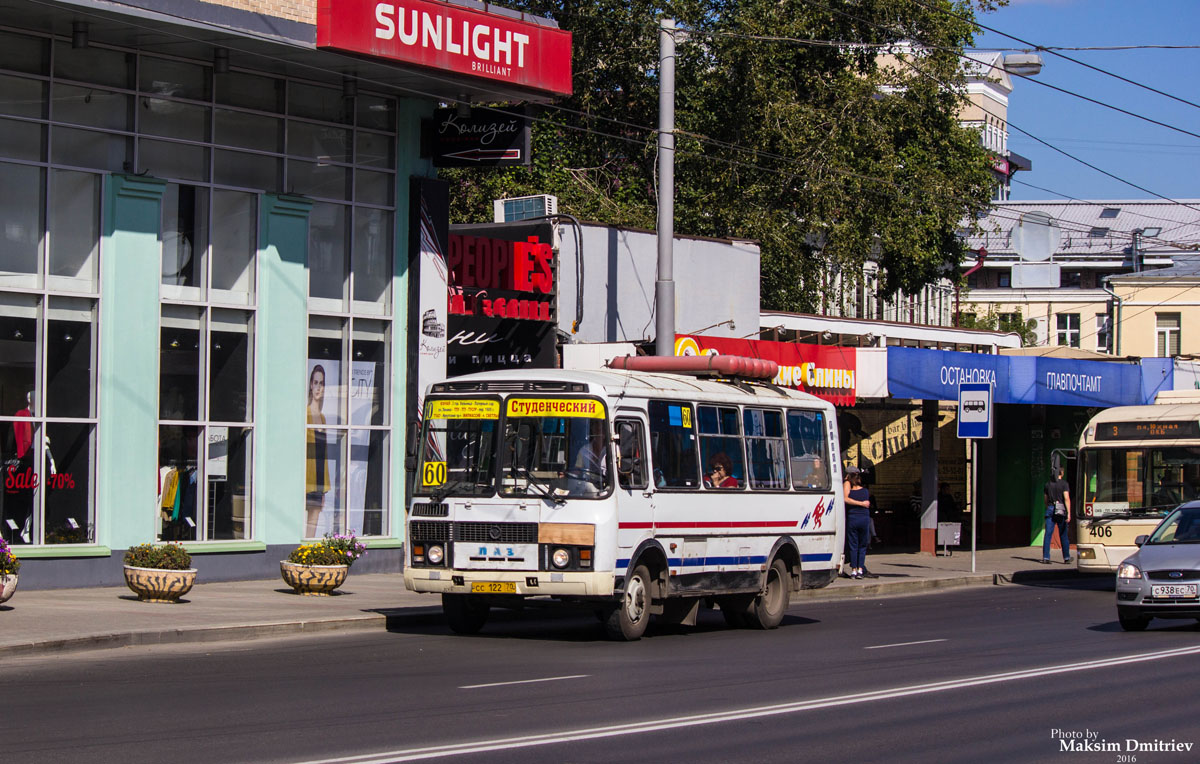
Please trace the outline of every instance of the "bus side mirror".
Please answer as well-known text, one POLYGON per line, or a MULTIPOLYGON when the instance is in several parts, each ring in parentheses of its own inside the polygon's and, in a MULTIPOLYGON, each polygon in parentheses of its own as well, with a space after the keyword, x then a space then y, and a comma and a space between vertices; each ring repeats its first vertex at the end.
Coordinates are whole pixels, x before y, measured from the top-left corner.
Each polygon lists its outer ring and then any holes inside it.
POLYGON ((410 420, 407 426, 406 433, 406 440, 405 469, 408 472, 416 472, 416 467, 417 434, 421 431, 417 420, 410 420))
POLYGON ((1136 537, 1134 542, 1136 546, 1140 547, 1145 544, 1148 540, 1148 535, 1143 534, 1136 537))

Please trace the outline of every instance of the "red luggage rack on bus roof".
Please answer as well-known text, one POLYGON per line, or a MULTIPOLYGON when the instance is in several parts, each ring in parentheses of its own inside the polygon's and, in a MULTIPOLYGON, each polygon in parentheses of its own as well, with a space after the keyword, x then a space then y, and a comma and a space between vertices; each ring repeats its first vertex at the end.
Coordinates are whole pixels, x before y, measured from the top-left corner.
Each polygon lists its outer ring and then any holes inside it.
POLYGON ((653 373, 667 373, 735 379, 770 381, 778 374, 779 366, 775 361, 732 355, 705 355, 701 356, 619 356, 610 360, 606 366, 613 369, 653 373))

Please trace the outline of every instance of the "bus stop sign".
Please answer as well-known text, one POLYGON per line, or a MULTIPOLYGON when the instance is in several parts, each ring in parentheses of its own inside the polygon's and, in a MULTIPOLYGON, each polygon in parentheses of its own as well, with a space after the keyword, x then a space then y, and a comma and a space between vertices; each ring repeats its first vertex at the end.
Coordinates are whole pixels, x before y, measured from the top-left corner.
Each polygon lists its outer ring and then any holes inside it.
POLYGON ((964 383, 959 386, 958 415, 958 438, 977 438, 990 439, 992 435, 992 386, 987 383, 964 383))

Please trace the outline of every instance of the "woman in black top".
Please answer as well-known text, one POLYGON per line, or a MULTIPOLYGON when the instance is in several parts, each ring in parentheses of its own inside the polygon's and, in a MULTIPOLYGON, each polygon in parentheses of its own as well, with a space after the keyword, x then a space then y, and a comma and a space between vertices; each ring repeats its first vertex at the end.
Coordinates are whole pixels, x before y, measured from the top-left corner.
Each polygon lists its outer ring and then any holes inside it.
POLYGON ((862 485, 861 470, 855 466, 846 467, 846 477, 844 485, 846 512, 846 525, 850 554, 849 564, 851 568, 850 578, 862 579, 864 575, 865 556, 869 538, 869 522, 870 494, 868 489, 862 485))

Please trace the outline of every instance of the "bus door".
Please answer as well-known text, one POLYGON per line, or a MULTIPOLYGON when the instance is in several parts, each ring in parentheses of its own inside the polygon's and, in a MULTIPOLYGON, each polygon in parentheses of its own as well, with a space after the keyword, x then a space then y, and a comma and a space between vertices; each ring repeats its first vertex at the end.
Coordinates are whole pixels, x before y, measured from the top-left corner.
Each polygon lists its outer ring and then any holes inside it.
POLYGON ((645 416, 638 411, 619 411, 615 422, 614 433, 617 449, 617 489, 614 494, 617 507, 618 533, 618 546, 624 548, 635 546, 640 538, 653 528, 655 494, 650 478, 650 464, 647 447, 647 422, 645 416))

